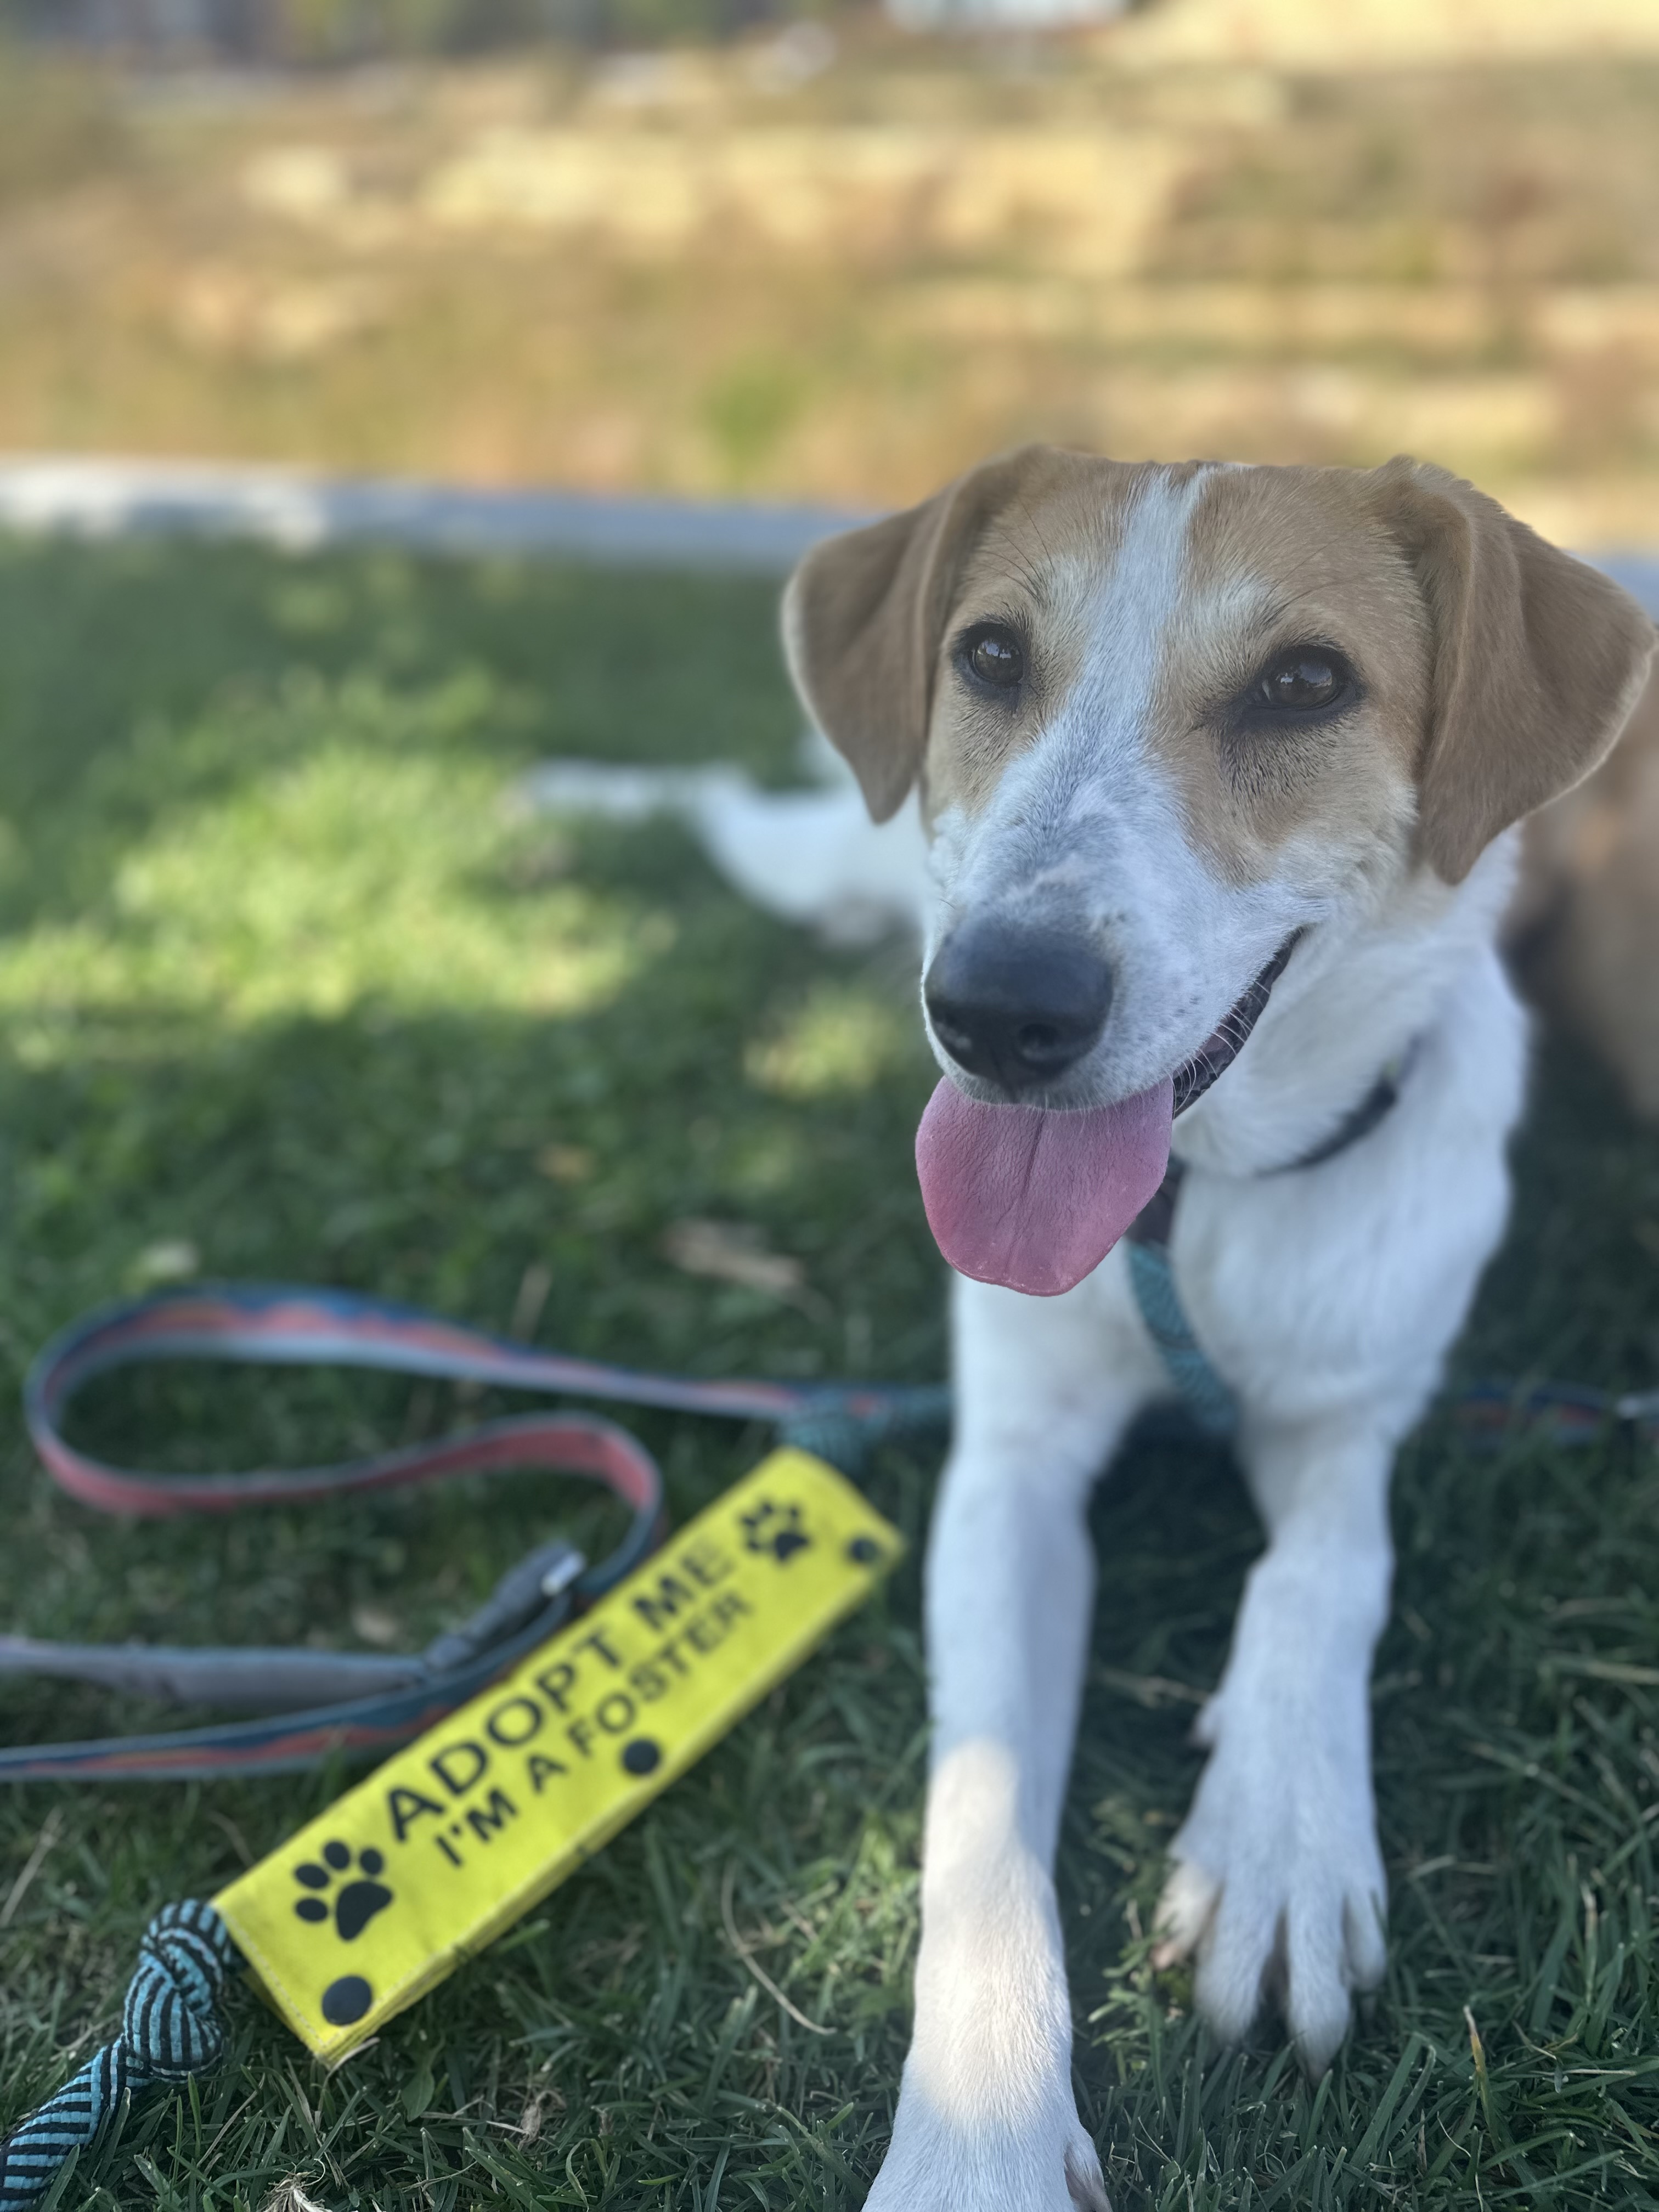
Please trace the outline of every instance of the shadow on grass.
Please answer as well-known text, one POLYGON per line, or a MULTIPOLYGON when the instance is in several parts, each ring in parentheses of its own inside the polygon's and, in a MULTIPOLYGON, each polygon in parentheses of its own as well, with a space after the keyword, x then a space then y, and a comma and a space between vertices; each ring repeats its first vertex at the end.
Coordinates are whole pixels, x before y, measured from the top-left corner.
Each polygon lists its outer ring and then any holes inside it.
MULTIPOLYGON (((0 965, 0 1365, 11 1389, 46 1333, 190 1245, 204 1272, 346 1283, 612 1360, 696 1371, 936 1376, 944 1361, 940 1271, 914 1193, 911 1133, 930 1079, 907 1016, 903 960, 834 956, 741 908, 674 830, 599 833, 502 817, 502 779, 542 752, 729 758, 787 775, 794 736, 760 589, 493 568, 143 548, 5 552, 0 603, 0 799, 10 824, 0 965), (661 1250, 669 1223, 703 1216, 742 1224, 804 1271, 799 1303, 680 1274, 661 1250)), ((1219 1667, 1256 1529, 1224 1457, 1139 1454, 1100 1496, 1100 1614, 1060 1869, 1079 2021, 1078 2074, 1118 2208, 1651 2203, 1658 2166, 1652 1830, 1659 1789, 1659 1483, 1625 1443, 1472 1457, 1438 1419, 1407 1452, 1397 1491, 1398 1602, 1377 1672, 1377 1789, 1394 1896, 1394 1964, 1370 2017, 1319 2091, 1300 2083, 1269 2030, 1242 2057, 1205 2052, 1182 1983, 1144 1964, 1163 1851, 1198 1771, 1186 1731, 1219 1667)), ((150 2105, 72 2189, 88 2208, 262 2206, 294 2179, 325 2203, 854 2206, 880 2153, 905 2043, 924 1755, 915 1555, 889 1593, 527 1923, 326 2079, 249 2000, 237 2006, 235 2059, 193 2108, 150 2105), (820 2035, 764 1994, 729 1940, 728 1911, 745 1944, 820 2035)), ((603 1539, 597 1514, 524 1478, 476 1488, 203 1527, 102 1522, 58 1498, 31 1464, 16 1418, 0 1439, 0 1620, 41 1634, 419 1643, 554 1525, 603 1539)), ((0 2124, 55 2084, 118 2001, 143 1918, 169 1896, 208 1893, 326 1802, 339 1777, 200 1789, 14 1792, 0 1799, 0 1910, 40 1838, 50 1844, 0 1936, 0 2124)), ((1459 1359, 1465 1372, 1557 1372, 1622 1386, 1654 1375, 1659 1158, 1587 1071, 1555 1054, 1520 1159, 1517 1222, 1459 1359)), ((368 1448, 489 1408, 392 1380, 184 1373, 88 1393, 81 1434, 131 1461, 210 1467, 368 1448)), ((763 1439, 717 1424, 642 1419, 684 1518, 753 1461, 763 1439)), ((38 1688, 6 1697, 9 1735, 103 1725, 111 1708, 38 1688)), ((870 1478, 875 1500, 920 1541, 933 1468, 891 1456, 870 1478)))

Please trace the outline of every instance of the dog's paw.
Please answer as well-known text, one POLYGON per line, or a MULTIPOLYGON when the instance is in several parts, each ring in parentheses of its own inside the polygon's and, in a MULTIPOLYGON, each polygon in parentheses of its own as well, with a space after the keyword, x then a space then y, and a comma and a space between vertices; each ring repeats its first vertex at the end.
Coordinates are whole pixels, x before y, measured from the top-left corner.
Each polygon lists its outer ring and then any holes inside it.
POLYGON ((1155 1966, 1194 1959, 1197 2009, 1216 2032, 1231 2042, 1246 2034, 1270 1989, 1275 1994, 1303 2063, 1315 2075, 1323 2071, 1347 2033, 1352 1996, 1376 1988, 1384 1973, 1386 1880, 1377 1843, 1363 1729, 1355 1756, 1330 1754, 1300 1730, 1267 1729, 1224 1716, 1216 1701, 1201 1729, 1214 1747, 1188 1818, 1170 1846, 1174 1865, 1159 1905, 1155 1966))
POLYGON ((866 2212, 1111 2212, 1097 2151, 1067 2094, 1049 2113, 1019 2121, 988 2112, 980 2118, 945 2114, 908 2086, 901 2099, 889 2152, 866 2201, 866 2212))

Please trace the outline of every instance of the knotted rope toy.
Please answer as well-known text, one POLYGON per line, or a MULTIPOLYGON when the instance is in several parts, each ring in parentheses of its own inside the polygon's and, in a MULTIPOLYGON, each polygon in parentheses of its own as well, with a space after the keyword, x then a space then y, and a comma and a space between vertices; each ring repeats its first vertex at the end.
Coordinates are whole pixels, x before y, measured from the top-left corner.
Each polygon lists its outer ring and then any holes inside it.
POLYGON ((166 1906, 152 1920, 141 1941, 139 1962, 125 2001, 121 2032, 0 2146, 0 2212, 29 2212, 68 2159, 93 2146, 108 2122, 134 2094, 155 2082, 181 2083, 218 2063, 227 2040, 219 2007, 226 1980, 236 1964, 236 1953, 213 1905, 188 1900, 166 1906))

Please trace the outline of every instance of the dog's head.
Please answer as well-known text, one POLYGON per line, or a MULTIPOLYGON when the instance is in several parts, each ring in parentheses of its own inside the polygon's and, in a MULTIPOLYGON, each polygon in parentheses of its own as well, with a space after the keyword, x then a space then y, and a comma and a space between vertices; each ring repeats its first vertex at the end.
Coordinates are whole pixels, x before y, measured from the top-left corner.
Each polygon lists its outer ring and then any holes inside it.
POLYGON ((1455 885, 1501 831, 1588 774, 1611 745, 1640 691, 1654 626, 1615 585, 1540 539, 1473 488, 1440 470, 1401 459, 1376 471, 1127 465, 1036 447, 977 468, 920 507, 816 547, 791 580, 783 625, 793 673, 810 711, 856 771, 873 816, 884 820, 919 786, 940 892, 923 987, 930 1036, 951 1084, 923 1143, 924 1182, 979 1193, 946 1252, 968 1271, 1033 1289, 1062 1288, 1081 1271, 1032 1258, 1086 1214, 1092 1266, 1162 1176, 1171 1115, 1237 1050, 1297 937, 1317 924, 1382 905, 1409 877, 1455 885), (1046 1194, 1038 1231, 1006 1228, 1033 1190, 1046 1194))

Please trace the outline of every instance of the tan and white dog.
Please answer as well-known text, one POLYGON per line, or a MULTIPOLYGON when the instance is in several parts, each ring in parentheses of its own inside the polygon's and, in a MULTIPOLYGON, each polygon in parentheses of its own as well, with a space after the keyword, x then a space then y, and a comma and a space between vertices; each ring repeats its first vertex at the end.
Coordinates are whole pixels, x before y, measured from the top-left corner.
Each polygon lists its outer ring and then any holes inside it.
POLYGON ((921 507, 815 548, 788 587, 785 638, 800 693, 883 819, 919 789, 934 886, 924 956, 924 1012, 944 1076, 918 1147, 930 1220, 954 1261, 957 1431, 928 1547, 927 1610, 933 1724, 914 2034, 888 2155, 868 2202, 884 2212, 1050 2212, 1105 2203, 1099 2163, 1071 2087, 1072 2021, 1052 1875, 1091 1609, 1088 1496, 1136 1413, 1172 1387, 1133 1297, 1121 1235, 1176 1158, 1184 1165, 1168 1254, 1194 1334, 1240 1408, 1235 1445, 1268 1539, 1248 1583, 1224 1676, 1200 1725, 1210 1757, 1173 1853, 1161 1915, 1164 1957, 1195 1960, 1197 2004, 1220 2034, 1242 2035, 1272 1985, 1306 2064, 1322 2069, 1383 1966, 1385 1890, 1370 1778, 1369 1673, 1391 1584, 1387 1492, 1395 1449, 1424 1410, 1505 1218, 1505 1141, 1522 1101, 1525 1024, 1495 950, 1516 865, 1516 823, 1584 778, 1612 745, 1640 693, 1656 633, 1633 600, 1443 471, 1399 459, 1377 471, 1139 465, 1033 448, 975 470, 921 507), (1316 1160, 1393 1066, 1398 1100, 1356 1141, 1316 1160))

